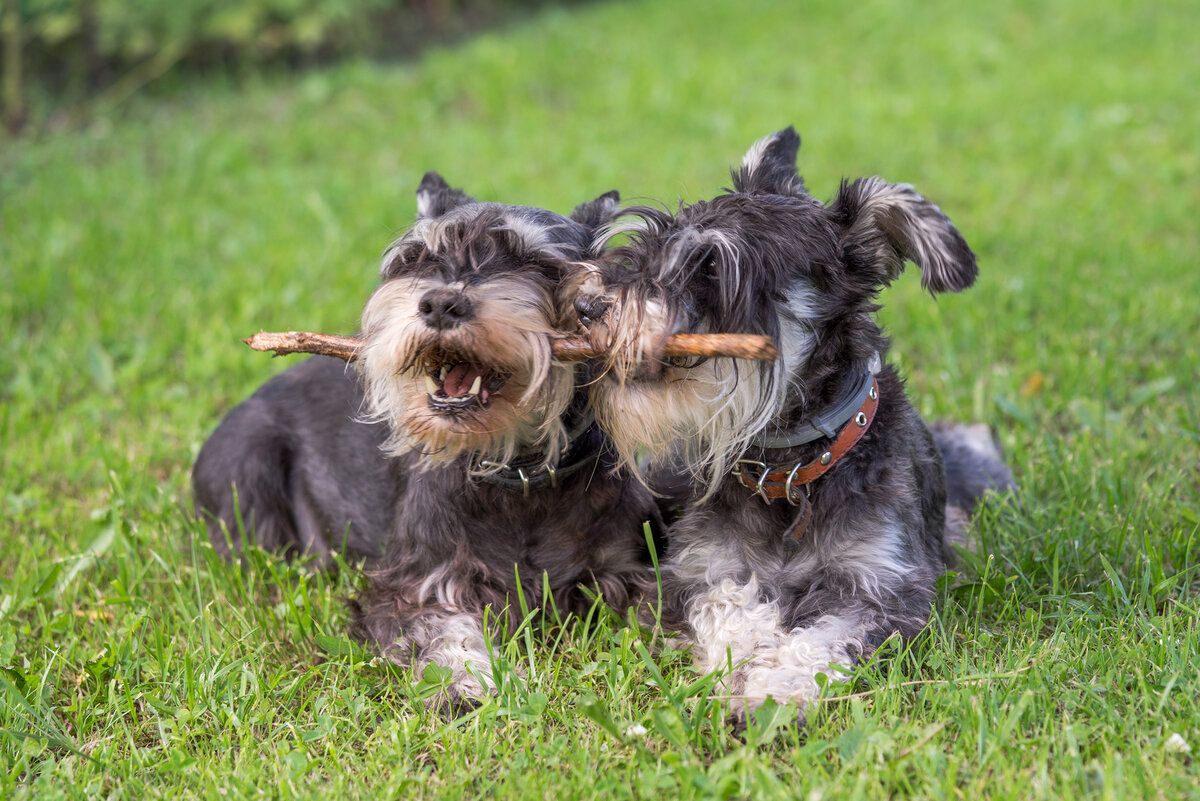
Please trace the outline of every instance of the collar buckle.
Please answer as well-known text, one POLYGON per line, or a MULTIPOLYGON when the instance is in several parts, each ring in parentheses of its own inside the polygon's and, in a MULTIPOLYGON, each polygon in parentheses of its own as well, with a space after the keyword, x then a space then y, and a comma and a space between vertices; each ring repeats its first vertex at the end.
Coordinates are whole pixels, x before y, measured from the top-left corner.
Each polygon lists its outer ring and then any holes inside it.
MULTIPOLYGON (((480 459, 476 463, 478 467, 488 470, 506 471, 510 473, 515 471, 521 487, 523 496, 528 498, 531 488, 530 477, 522 467, 512 468, 509 464, 480 459)), ((557 486, 557 474, 553 466, 547 463, 544 467, 550 478, 551 487, 557 486)))
POLYGON ((796 462, 789 469, 786 465, 773 469, 764 461, 746 458, 737 459, 730 471, 731 475, 769 505, 772 499, 783 498, 792 506, 798 509, 796 516, 784 533, 785 540, 799 542, 812 523, 813 513, 811 498, 813 483, 836 465, 840 459, 856 445, 873 422, 879 401, 877 380, 869 374, 870 383, 861 393, 860 407, 848 415, 844 425, 832 444, 809 462, 796 462))
POLYGON ((742 458, 736 461, 730 473, 735 476, 746 486, 754 491, 768 506, 771 500, 764 487, 771 468, 763 461, 742 458), (752 475, 747 476, 741 465, 753 466, 759 473, 759 477, 755 480, 752 475), (752 485, 747 482, 747 478, 755 483, 752 485))
POLYGON ((467 474, 474 479, 515 493, 519 492, 528 499, 533 491, 546 488, 557 489, 562 481, 596 463, 600 457, 603 447, 602 439, 590 415, 585 418, 586 424, 576 428, 569 437, 568 446, 557 463, 536 463, 536 457, 529 455, 520 455, 513 460, 516 464, 485 459, 479 454, 473 456, 467 474))

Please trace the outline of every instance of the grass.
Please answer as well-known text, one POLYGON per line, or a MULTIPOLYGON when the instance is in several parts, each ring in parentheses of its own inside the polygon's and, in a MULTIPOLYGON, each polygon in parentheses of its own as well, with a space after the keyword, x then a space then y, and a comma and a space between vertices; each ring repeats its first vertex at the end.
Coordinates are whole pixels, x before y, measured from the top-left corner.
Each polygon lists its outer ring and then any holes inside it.
POLYGON ((83 130, 2 144, 0 155, 0 519, 0 797, 879 798, 1200 798, 1200 763, 1168 741, 1200 746, 1200 451, 1198 226, 1200 71, 1192 35, 1200 16, 1190 2, 926 3, 915 6, 868 0, 853 7, 833 2, 618 2, 554 12, 399 67, 356 64, 230 86, 217 77, 160 97, 143 97, 83 130), (912 184, 942 205, 980 255, 982 281, 967 294, 930 301, 910 274, 885 295, 884 317, 916 405, 925 415, 987 421, 999 431, 1021 484, 1020 498, 991 502, 977 519, 983 547, 945 580, 928 634, 836 682, 806 731, 784 725, 786 708, 735 738, 684 655, 597 609, 588 626, 539 614, 497 648, 501 695, 456 723, 428 716, 419 702, 442 678, 382 668, 345 640, 341 598, 354 590, 354 570, 324 577, 252 552, 241 570, 219 561, 188 518, 188 467, 218 417, 284 364, 245 351, 236 339, 264 327, 350 331, 375 280, 377 253, 414 216, 413 188, 429 167, 481 197, 564 209, 616 186, 628 198, 696 199, 716 192, 751 140, 793 122, 805 137, 800 166, 815 194, 830 197, 841 177, 875 174, 912 184))

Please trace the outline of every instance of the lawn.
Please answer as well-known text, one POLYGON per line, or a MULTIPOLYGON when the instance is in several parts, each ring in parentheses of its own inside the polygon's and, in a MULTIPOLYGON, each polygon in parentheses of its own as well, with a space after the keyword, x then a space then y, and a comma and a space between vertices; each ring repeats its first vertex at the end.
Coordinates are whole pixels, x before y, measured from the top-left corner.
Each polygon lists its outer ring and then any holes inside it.
POLYGON ((1200 62, 1195 53, 1200 14, 1193 2, 923 3, 607 2, 556 12, 394 65, 344 64, 296 75, 200 80, 138 98, 83 128, 0 145, 0 798, 564 798, 1200 798, 1200 309, 1200 147, 1200 62), (1021 487, 1019 497, 995 499, 977 516, 981 547, 945 579, 928 634, 833 683, 807 729, 797 731, 781 708, 736 737, 685 656, 599 608, 588 622, 537 614, 497 649, 498 668, 524 666, 495 699, 457 722, 426 714, 420 701, 440 680, 379 666, 346 640, 343 599, 357 584, 353 568, 325 577, 252 551, 240 569, 219 560, 190 519, 189 465, 222 414, 287 362, 248 352, 237 339, 262 328, 353 331, 384 246, 413 219, 419 176, 431 168, 480 197, 565 210, 614 187, 626 198, 699 199, 717 191, 752 140, 791 123, 802 133, 801 168, 814 195, 831 197, 840 178, 874 174, 909 183, 941 205, 979 254, 982 278, 972 291, 931 301, 912 270, 885 294, 882 314, 916 406, 928 416, 988 422, 999 432, 1021 487))

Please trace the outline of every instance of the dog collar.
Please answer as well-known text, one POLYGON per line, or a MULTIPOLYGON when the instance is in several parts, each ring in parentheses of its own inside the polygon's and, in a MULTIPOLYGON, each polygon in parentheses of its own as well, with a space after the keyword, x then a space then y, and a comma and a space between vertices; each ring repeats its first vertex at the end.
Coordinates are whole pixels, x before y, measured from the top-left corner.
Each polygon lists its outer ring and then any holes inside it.
POLYGON ((862 406, 873 385, 873 377, 881 368, 880 356, 876 351, 872 356, 867 365, 853 380, 847 382, 838 400, 820 413, 802 421, 787 432, 771 435, 761 432, 751 441, 749 445, 767 449, 782 449, 794 447, 824 438, 836 436, 837 429, 849 421, 862 406))
MULTIPOLYGON (((810 462, 798 462, 793 465, 774 468, 762 461, 739 458, 731 472, 744 486, 752 490, 768 504, 775 499, 783 498, 800 509, 794 521, 784 533, 785 539, 789 537, 798 542, 807 530, 812 518, 812 505, 808 497, 811 483, 833 468, 844 455, 862 438, 873 422, 878 406, 878 384, 872 371, 868 370, 864 373, 868 382, 861 402, 848 418, 842 421, 845 425, 829 447, 810 462)), ((769 447, 791 447, 785 445, 769 447)))
POLYGON ((544 461, 544 453, 521 456, 509 463, 502 463, 476 457, 471 471, 484 470, 475 477, 482 482, 528 497, 532 491, 550 487, 557 487, 559 482, 594 463, 599 456, 604 438, 589 414, 575 436, 569 439, 568 447, 561 460, 556 465, 544 461))

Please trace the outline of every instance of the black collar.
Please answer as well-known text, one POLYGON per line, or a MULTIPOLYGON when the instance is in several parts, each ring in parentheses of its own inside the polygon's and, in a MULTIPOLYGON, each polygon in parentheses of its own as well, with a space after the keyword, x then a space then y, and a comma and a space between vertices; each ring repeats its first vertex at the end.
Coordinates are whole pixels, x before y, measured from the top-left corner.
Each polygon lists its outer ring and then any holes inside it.
POLYGON ((561 481, 595 463, 603 450, 604 436, 589 414, 570 436, 567 448, 556 465, 545 462, 545 452, 523 453, 508 463, 499 463, 477 457, 472 462, 472 472, 483 471, 474 476, 480 481, 528 497, 531 491, 551 487, 557 487, 561 481))
POLYGON ((825 438, 835 438, 839 429, 853 417, 866 400, 874 384, 873 377, 880 368, 880 359, 876 352, 868 363, 850 376, 843 383, 838 399, 819 413, 803 420, 788 430, 777 430, 771 435, 766 428, 750 441, 750 446, 766 449, 787 449, 825 438))

